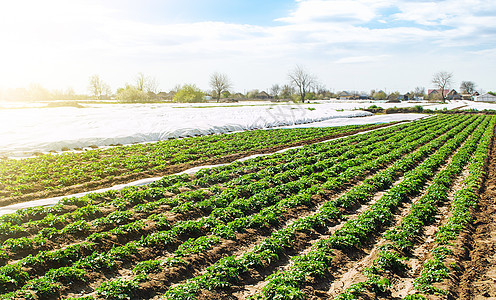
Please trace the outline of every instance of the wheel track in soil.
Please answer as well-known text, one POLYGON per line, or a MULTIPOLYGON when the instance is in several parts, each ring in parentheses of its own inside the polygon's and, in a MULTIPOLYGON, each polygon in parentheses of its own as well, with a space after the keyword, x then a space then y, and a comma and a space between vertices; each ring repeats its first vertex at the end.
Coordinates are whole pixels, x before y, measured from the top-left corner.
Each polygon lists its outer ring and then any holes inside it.
POLYGON ((450 288, 453 293, 458 299, 473 300, 496 299, 496 136, 496 127, 493 133, 493 137, 488 160, 485 179, 479 194, 479 200, 478 207, 471 212, 474 217, 472 226, 463 232, 460 240, 457 241, 457 246, 465 250, 459 253, 458 258, 461 262, 462 273, 450 283, 450 288))

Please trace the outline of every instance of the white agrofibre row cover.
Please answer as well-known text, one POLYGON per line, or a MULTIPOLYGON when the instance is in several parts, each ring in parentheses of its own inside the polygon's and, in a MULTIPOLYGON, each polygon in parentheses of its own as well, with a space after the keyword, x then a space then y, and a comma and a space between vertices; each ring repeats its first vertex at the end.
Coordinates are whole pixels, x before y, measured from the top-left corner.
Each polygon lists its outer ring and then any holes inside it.
POLYGON ((198 104, 194 105, 162 104, 92 104, 82 108, 69 107, 10 109, 0 110, 0 155, 16 157, 29 156, 36 152, 59 151, 63 148, 73 149, 87 147, 91 145, 104 146, 115 144, 128 144, 158 141, 173 138, 267 128, 315 122, 337 118, 345 118, 369 116, 370 112, 345 110, 337 111, 336 105, 324 104, 294 105, 287 104, 246 106, 225 105, 223 106, 198 104))

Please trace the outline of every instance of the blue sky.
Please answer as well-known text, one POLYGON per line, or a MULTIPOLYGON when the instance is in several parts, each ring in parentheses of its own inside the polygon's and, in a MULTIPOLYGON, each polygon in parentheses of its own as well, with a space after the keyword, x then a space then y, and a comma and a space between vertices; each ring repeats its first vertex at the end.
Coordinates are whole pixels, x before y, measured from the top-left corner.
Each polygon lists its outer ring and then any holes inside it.
POLYGON ((2 39, 0 50, 0 89, 25 87, 32 83, 38 83, 50 89, 74 88, 78 92, 86 92, 88 78, 94 74, 100 75, 114 90, 134 81, 137 73, 142 72, 157 79, 161 90, 168 91, 178 84, 193 83, 204 89, 209 89, 208 78, 214 72, 221 72, 230 76, 235 91, 266 90, 275 83, 286 84, 288 72, 297 65, 301 65, 317 77, 321 84, 334 91, 345 90, 369 91, 373 89, 406 92, 420 86, 431 88, 431 76, 438 71, 454 72, 454 88, 458 88, 461 80, 472 80, 483 90, 496 90, 493 73, 496 63, 496 2, 484 0, 453 0, 431 1, 393 0, 273 0, 269 1, 211 0, 45 0, 19 0, 0 2, 0 35, 2 39))
POLYGON ((155 0, 135 1, 137 0, 126 0, 124 1, 116 1, 116 6, 123 6, 121 10, 128 18, 144 22, 151 22, 157 24, 169 24, 174 23, 216 21, 220 22, 237 23, 269 26, 274 24, 274 20, 278 18, 286 15, 288 11, 296 7, 296 2, 285 0, 274 0, 270 1, 258 0, 245 1, 237 0, 212 0, 208 1, 202 0, 165 1, 155 0))

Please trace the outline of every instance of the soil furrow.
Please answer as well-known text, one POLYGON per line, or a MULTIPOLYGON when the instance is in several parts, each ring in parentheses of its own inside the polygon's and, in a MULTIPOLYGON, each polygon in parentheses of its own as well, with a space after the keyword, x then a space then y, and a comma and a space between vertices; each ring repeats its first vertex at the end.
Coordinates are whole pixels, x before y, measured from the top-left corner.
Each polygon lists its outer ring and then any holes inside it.
POLYGON ((486 164, 487 167, 485 180, 481 189, 480 194, 478 207, 471 212, 474 218, 471 228, 464 232, 456 244, 458 248, 464 250, 457 253, 457 259, 463 261, 460 266, 463 273, 451 283, 451 291, 460 299, 475 299, 479 300, 488 299, 496 299, 496 143, 494 135, 493 136, 489 159, 486 164))

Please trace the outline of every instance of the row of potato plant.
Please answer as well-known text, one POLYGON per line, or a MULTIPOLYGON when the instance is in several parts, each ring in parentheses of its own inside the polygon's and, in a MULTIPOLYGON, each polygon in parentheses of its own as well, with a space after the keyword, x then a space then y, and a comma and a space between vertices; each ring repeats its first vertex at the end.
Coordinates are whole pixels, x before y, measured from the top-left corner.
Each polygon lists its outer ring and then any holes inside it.
MULTIPOLYGON (((10 232, 22 231, 22 229, 14 225, 25 224, 28 220, 33 222, 26 223, 35 227, 46 220, 38 220, 50 214, 58 214, 65 212, 64 205, 75 205, 79 207, 97 202, 99 200, 110 197, 116 197, 119 193, 115 191, 110 191, 103 193, 94 193, 82 198, 68 198, 64 199, 57 205, 47 208, 38 207, 19 210, 14 214, 7 215, 0 217, 0 221, 2 221, 2 228, 0 228, 0 237, 5 235, 4 232, 10 232), (11 230, 9 225, 13 225, 11 230)), ((245 163, 237 163, 222 167, 214 168, 216 172, 212 175, 212 171, 201 171, 196 174, 197 178, 193 183, 188 175, 184 175, 168 176, 149 185, 149 187, 166 188, 177 192, 177 186, 185 186, 190 187, 196 184, 203 186, 202 182, 214 182, 220 178, 225 179, 225 172, 229 172, 230 165, 242 167, 245 163), (219 174, 218 170, 225 170, 224 174, 219 174), (186 184, 188 182, 191 184, 186 184)), ((147 193, 136 191, 137 187, 130 187, 123 190, 129 192, 123 198, 133 196, 138 196, 142 197, 141 193, 147 193)), ((251 160, 249 162, 258 162, 257 167, 263 166, 267 167, 273 162, 260 158, 251 160)), ((361 136, 356 136, 349 140, 349 144, 360 140, 361 136)), ((380 131, 386 133, 391 133, 391 130, 380 131)), ((277 159, 283 155, 274 155, 277 159)), ((399 125, 400 128, 406 125, 399 125)), ((338 144, 342 141, 336 141, 338 144)))
MULTIPOLYGON (((40 220, 22 223, 24 227, 28 227, 43 228, 43 226, 51 226, 54 222, 54 216, 57 212, 62 211, 63 205, 74 204, 80 207, 89 204, 94 204, 97 198, 116 197, 116 191, 110 191, 100 194, 91 194, 82 198, 75 198, 63 199, 60 204, 53 207, 45 208, 34 208, 21 210, 13 214, 0 217, 5 230, 1 232, 0 237, 3 236, 9 237, 7 225, 12 225, 11 231, 13 236, 18 232, 22 232, 24 229, 14 226, 20 224, 24 220, 29 219, 39 219, 41 215, 46 217, 40 220)), ((153 187, 160 188, 167 187, 177 192, 175 186, 180 185, 185 186, 186 182, 190 182, 188 176, 180 175, 182 176, 168 176, 166 180, 160 180, 149 185, 152 189, 153 187)), ((159 194, 161 190, 154 192, 151 190, 142 191, 135 187, 130 187, 121 192, 121 198, 137 198, 150 197, 145 194, 159 194)), ((188 188, 196 185, 198 181, 202 181, 207 174, 216 177, 212 172, 226 167, 219 167, 205 172, 201 171, 196 174, 198 178, 191 184, 187 184, 188 188)), ((117 205, 125 209, 128 208, 127 203, 123 205, 117 205)), ((312 155, 312 153, 304 153, 306 157, 312 155)), ((220 177, 230 177, 225 174, 220 177)), ((337 148, 342 148, 340 143, 337 148)), ((290 157, 291 162, 295 157, 290 157)), ((370 143, 377 142, 377 140, 369 142, 370 143)), ((254 179, 252 178, 246 178, 245 180, 254 179)), ((218 179, 216 183, 220 183, 218 179)), ((79 212, 75 212, 77 215, 79 212)), ((230 170, 227 170, 222 173, 230 170)))
MULTIPOLYGON (((421 274, 415 281, 414 287, 420 292, 427 294, 447 294, 447 291, 433 285, 433 283, 442 281, 447 279, 456 270, 448 265, 447 259, 453 252, 454 243, 458 237, 461 231, 465 229, 469 223, 473 221, 471 213, 471 208, 477 207, 479 198, 478 193, 482 185, 485 174, 484 168, 489 152, 489 148, 494 139, 493 134, 496 121, 492 118, 491 126, 488 126, 481 140, 476 149, 468 168, 469 170, 469 175, 463 182, 463 187, 455 193, 450 209, 451 214, 446 224, 441 226, 436 234, 435 242, 435 246, 431 251, 432 258, 428 260, 423 264, 421 274)), ((418 300, 424 297, 418 293, 409 297, 409 300, 416 296, 418 300)))
MULTIPOLYGON (((273 274, 267 279, 268 283, 263 289, 260 297, 264 299, 275 299, 287 297, 295 297, 306 298, 301 286, 312 278, 321 278, 327 273, 332 261, 332 249, 348 250, 349 249, 360 248, 367 243, 382 229, 390 225, 394 216, 394 212, 401 203, 405 202, 411 197, 417 195, 436 170, 447 160, 449 156, 471 133, 480 121, 480 117, 478 122, 473 122, 462 131, 453 135, 451 139, 439 144, 436 152, 432 154, 426 153, 428 157, 424 162, 405 174, 403 180, 385 193, 382 197, 354 219, 345 222, 343 226, 337 230, 328 238, 317 241, 309 253, 291 258, 294 264, 289 270, 273 274)), ((456 128, 460 130, 465 127, 463 123, 456 128)))
POLYGON ((48 154, 20 160, 12 159, 5 159, 0 161, 0 198, 25 194, 48 189, 54 189, 116 176, 146 171, 158 171, 163 170, 168 166, 189 162, 200 161, 210 158, 223 156, 227 154, 239 153, 313 139, 339 135, 372 127, 373 125, 353 125, 341 127, 259 130, 222 135, 214 135, 171 140, 154 143, 115 147, 103 150, 92 150, 81 153, 65 153, 56 155, 48 154))
MULTIPOLYGON (((402 262, 408 259, 409 254, 413 249, 415 241, 419 239, 423 233, 423 228, 428 225, 432 224, 436 221, 435 217, 438 212, 437 205, 444 203, 448 200, 448 193, 452 187, 456 178, 460 175, 463 169, 468 163, 477 147, 479 141, 485 132, 491 131, 494 126, 495 118, 487 117, 484 121, 458 151, 453 157, 449 165, 435 176, 432 181, 426 192, 417 202, 413 204, 409 213, 401 220, 399 225, 394 228, 387 231, 382 237, 390 243, 383 244, 381 249, 373 263, 372 267, 365 268, 362 272, 367 277, 367 281, 354 284, 336 298, 341 300, 350 299, 359 299, 363 292, 369 289, 384 293, 390 285, 388 277, 392 274, 396 274, 400 276, 406 272, 406 267, 402 262)), ((413 296, 408 297, 413 299, 417 296, 413 296)))
MULTIPOLYGON (((99 260, 95 258, 100 258, 104 257, 102 253, 98 254, 95 253, 90 256, 91 258, 88 260, 83 260, 87 263, 89 261, 97 261, 99 260)), ((129 244, 125 246, 128 248, 124 249, 129 253, 129 249, 131 249, 134 251, 136 248, 136 243, 127 243, 129 244)), ((116 250, 120 247, 116 247, 115 250, 116 251, 110 251, 109 253, 110 255, 114 255, 115 252, 119 253, 120 250, 116 250)), ((111 259, 102 259, 105 261, 111 261, 111 259)), ((102 264, 102 266, 108 266, 108 264, 102 264)), ((88 246, 93 245, 91 244, 87 244, 88 246)), ((122 255, 122 252, 121 254, 118 255, 122 255)), ((189 222, 188 225, 190 224, 189 222)))
MULTIPOLYGON (((313 202, 311 197, 319 190, 315 185, 313 187, 302 191, 293 197, 291 197, 278 204, 277 211, 271 210, 272 207, 265 208, 261 213, 244 219, 244 222, 239 222, 240 219, 230 222, 228 227, 233 226, 235 228, 230 230, 234 231, 238 231, 241 229, 245 229, 248 227, 255 227, 270 223, 273 225, 278 221, 277 215, 281 215, 284 210, 291 206, 306 204, 313 202)), ((184 256, 186 254, 191 254, 206 250, 220 238, 214 234, 207 237, 204 236, 197 239, 191 239, 179 247, 175 254, 177 259, 184 256), (184 249, 189 249, 185 254, 184 249)), ((118 282, 123 282, 119 279, 117 279, 118 282)), ((419 137, 413 137, 414 140, 419 137)), ((336 214, 336 211, 332 212, 336 214)), ((224 232, 222 235, 226 235, 224 232)))
MULTIPOLYGON (((35 243, 42 244, 46 243, 46 238, 54 239, 55 237, 75 233, 81 234, 81 230, 76 230, 79 228, 86 232, 90 232, 91 224, 87 227, 86 221, 90 221, 92 216, 99 216, 103 214, 100 207, 96 205, 89 204, 80 208, 73 212, 57 217, 49 215, 42 220, 48 221, 43 223, 53 227, 42 231, 42 237, 38 236, 31 238, 25 238, 9 239, 3 243, 10 250, 29 250, 35 243), (73 222, 58 230, 52 226, 57 227, 69 222, 70 219, 73 222)), ((115 211, 106 216, 102 216, 92 222, 97 229, 103 229, 107 227, 101 225, 118 225, 132 219, 136 212, 145 212, 144 204, 137 204, 133 209, 124 211, 115 211)), ((193 199, 197 198, 196 203, 199 203, 198 199, 204 201, 205 192, 202 190, 182 193, 177 196, 181 200, 162 199, 155 201, 146 203, 147 208, 155 208, 156 206, 163 205, 173 206, 174 204, 181 203, 181 207, 176 207, 180 210, 192 205, 195 205, 195 201, 184 202, 189 198, 193 199)), ((317 159, 311 159, 307 157, 299 159, 308 165, 311 165, 322 159, 329 157, 324 155, 319 155, 317 159)), ((285 165, 279 164, 277 169, 282 170, 298 166, 298 161, 293 160, 285 165)), ((268 174, 259 171, 257 174, 250 174, 248 179, 252 180, 256 177, 259 179, 264 177, 268 174)), ((361 149, 362 154, 372 150, 374 144, 380 139, 376 139, 370 146, 361 149)), ((284 175, 287 171, 274 176, 279 180, 287 180, 284 175)), ((133 194, 139 193, 150 192, 150 189, 143 191, 133 191, 133 194)), ((237 183, 243 183, 242 178, 237 178, 237 183)), ((328 160, 319 162, 322 166, 328 160)), ((350 153, 343 158, 351 158, 350 153)), ((95 235, 98 232, 91 230, 95 235)), ((233 185, 228 182, 229 187, 233 185)), ((148 195, 151 193, 144 193, 148 195)), ((154 194, 160 194, 155 192, 154 194)))
MULTIPOLYGON (((277 231, 265 241, 255 247, 255 250, 244 255, 239 260, 231 256, 221 260, 208 268, 206 273, 180 286, 176 286, 167 292, 165 296, 174 299, 188 296, 193 298, 195 293, 202 289, 209 289, 224 286, 228 286, 232 282, 238 280, 238 275, 246 271, 248 266, 263 267, 266 262, 265 257, 270 261, 277 260, 280 253, 292 245, 297 230, 305 231, 326 224, 326 220, 335 220, 339 214, 337 207, 349 205, 353 205, 352 199, 367 201, 371 197, 367 195, 357 195, 357 197, 349 197, 357 192, 353 190, 334 201, 328 202, 322 206, 318 213, 313 215, 296 221, 290 226, 277 231)), ((405 168, 411 167, 420 160, 428 156, 430 152, 438 147, 447 140, 452 137, 469 122, 460 125, 454 130, 440 138, 419 149, 414 155, 418 155, 418 159, 413 159, 412 155, 408 155, 393 165, 401 165, 405 168)), ((379 188, 385 185, 382 177, 386 176, 388 169, 371 178, 370 190, 375 187, 379 188)), ((368 182, 363 185, 370 184, 368 182)))
MULTIPOLYGON (((173 228, 169 230, 163 232, 159 234, 153 234, 148 236, 141 242, 146 244, 146 246, 160 245, 162 247, 168 243, 173 242, 173 238, 178 235, 187 231, 188 233, 192 233, 195 231, 197 231, 210 221, 211 222, 215 222, 215 220, 206 220, 204 219, 197 222, 186 221, 184 222, 180 222, 173 228)), ((265 185, 262 188, 260 193, 264 196, 268 196, 272 194, 265 191, 262 189, 269 187, 265 185)), ((307 185, 309 186, 313 183, 311 182, 307 185)), ((292 185, 298 187, 298 186, 293 183, 292 185)), ((277 187, 282 190, 281 186, 277 187)), ((304 182, 303 178, 300 182, 304 182)), ((273 197, 276 193, 272 193, 273 197)), ((134 245, 133 241, 130 245, 134 245)), ((106 267, 108 265, 101 265, 106 267)), ((110 259, 106 260, 110 262, 110 259)))

